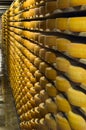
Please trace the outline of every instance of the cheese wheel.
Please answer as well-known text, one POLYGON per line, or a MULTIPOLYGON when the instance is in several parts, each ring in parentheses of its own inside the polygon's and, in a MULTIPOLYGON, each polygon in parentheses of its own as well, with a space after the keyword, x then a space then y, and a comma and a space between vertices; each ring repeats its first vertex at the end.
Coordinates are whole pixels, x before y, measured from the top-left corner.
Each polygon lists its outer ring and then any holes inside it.
POLYGON ((46 84, 46 92, 47 92, 49 96, 54 97, 57 95, 57 91, 55 87, 55 85, 54 87, 51 83, 47 83, 49 84, 46 84))
POLYGON ((86 0, 82 1, 83 0, 76 1, 78 0, 70 0, 70 6, 75 6, 86 5, 86 0))
POLYGON ((57 113, 59 114, 56 114, 55 119, 58 126, 58 129, 63 130, 71 130, 71 128, 68 121, 65 117, 63 117, 61 113, 57 113))
POLYGON ((71 107, 68 101, 61 95, 57 95, 55 99, 55 100, 57 107, 58 111, 61 111, 67 113, 70 111, 71 111, 71 107))
POLYGON ((46 2, 46 14, 49 13, 51 13, 57 9, 57 5, 56 1, 48 1, 50 2, 46 2))
POLYGON ((57 76, 55 82, 55 83, 57 90, 64 92, 66 92, 70 87, 71 89, 71 85, 69 81, 65 78, 61 76, 57 76))
POLYGON ((38 45, 34 45, 34 55, 35 53, 38 57, 39 53, 40 49, 41 49, 38 45))
POLYGON ((35 10, 35 14, 34 17, 39 17, 39 8, 37 8, 33 9, 35 10))
POLYGON ((63 31, 67 30, 68 26, 68 18, 57 18, 56 21, 56 29, 58 29, 62 31, 63 31))
POLYGON ((44 45, 45 35, 39 35, 39 39, 38 37, 39 44, 44 45))
POLYGON ((45 16, 45 6, 40 6, 39 9, 39 16, 41 17, 45 16))
POLYGON ((26 11, 22 13, 22 18, 29 18, 30 16, 28 15, 30 15, 29 11, 26 11))
POLYGON ((84 44, 72 43, 68 45, 67 46, 67 50, 66 51, 69 56, 76 58, 86 58, 86 45, 84 44))
POLYGON ((86 80, 86 70, 80 67, 74 66, 71 65, 68 69, 67 74, 67 75, 70 79, 71 80, 74 82, 79 83, 81 83, 86 80))
POLYGON ((68 114, 68 118, 70 125, 71 123, 71 128, 75 130, 86 130, 86 122, 80 115, 73 113, 75 112, 70 111, 68 114))
POLYGON ((45 21, 40 21, 39 24, 39 30, 44 31, 46 28, 46 21, 44 20, 45 21))
POLYGON ((34 87, 36 91, 36 92, 40 92, 41 88, 42 89, 39 83, 40 82, 36 82, 34 85, 34 87))
POLYGON ((39 122, 40 126, 40 129, 43 130, 49 130, 48 127, 45 122, 44 118, 42 118, 42 120, 41 118, 39 122))
POLYGON ((50 113, 48 114, 46 114, 45 119, 45 121, 46 123, 49 128, 49 129, 53 130, 57 130, 57 125, 55 120, 50 113))
POLYGON ((46 50, 42 48, 41 48, 39 52, 39 56, 44 60, 45 58, 46 50))
POLYGON ((34 76, 35 76, 37 81, 39 81, 40 77, 42 77, 42 75, 38 69, 36 72, 35 70, 34 76))
POLYGON ((31 53, 30 57, 29 57, 31 62, 34 63, 34 62, 36 58, 36 56, 32 54, 31 53))
POLYGON ((57 107, 54 101, 50 98, 46 100, 45 103, 46 107, 48 111, 48 112, 57 113, 57 107))
POLYGON ((45 74, 47 78, 51 80, 55 80, 57 75, 57 73, 53 68, 49 67, 47 67, 45 71, 45 74))
POLYGON ((45 38, 44 45, 50 47, 55 47, 56 43, 56 37, 54 36, 46 36, 45 38))
POLYGON ((70 65, 70 62, 65 58, 61 57, 57 57, 56 60, 56 68, 61 71, 66 72, 67 72, 68 69, 70 65))
POLYGON ((41 116, 41 114, 39 110, 39 107, 35 107, 34 109, 35 113, 35 116, 38 118, 42 117, 41 116))
POLYGON ((57 0, 58 8, 61 9, 68 8, 70 5, 69 6, 70 2, 69 4, 70 0, 68 0, 64 1, 66 0, 58 0, 60 1, 57 0))
POLYGON ((56 19, 48 19, 50 20, 46 20, 46 30, 51 30, 51 31, 55 29, 55 25, 56 19))
POLYGON ((68 30, 74 32, 86 32, 86 26, 85 21, 86 23, 86 17, 76 17, 72 18, 69 18, 68 21, 68 30))
POLYGON ((40 72, 45 73, 45 71, 48 66, 45 62, 41 62, 39 66, 39 68, 40 72))
POLYGON ((35 66, 38 67, 39 67, 39 66, 41 62, 40 58, 35 58, 34 63, 35 66))
POLYGON ((39 125, 39 119, 37 118, 35 118, 35 128, 38 129, 39 125))
POLYGON ((34 35, 35 39, 34 39, 37 43, 38 41, 38 39, 40 35, 39 33, 34 33, 34 35))
POLYGON ((50 51, 46 52, 45 57, 45 59, 47 62, 53 64, 51 63, 55 63, 56 59, 56 55, 52 52, 48 52, 50 51))
POLYGON ((26 11, 30 13, 29 14, 28 13, 26 17, 30 16, 29 17, 31 18, 35 16, 35 10, 33 9, 28 10, 30 11, 26 11))
POLYGON ((46 91, 45 90, 41 90, 40 93, 40 100, 41 98, 42 102, 45 102, 46 99, 48 99, 48 95, 46 91))
POLYGON ((30 22, 23 22, 22 25, 24 28, 30 28, 31 26, 30 22))
POLYGON ((41 102, 40 95, 38 94, 37 93, 34 97, 35 102, 38 106, 41 102))
POLYGON ((57 38, 56 41, 56 48, 58 51, 65 52, 67 49, 67 44, 68 46, 71 42, 67 39, 63 38, 57 38))
POLYGON ((86 96, 83 92, 70 88, 69 88, 67 92, 67 95, 68 99, 72 105, 80 107, 86 107, 86 96), (75 94, 76 98, 74 96, 75 94))
POLYGON ((34 107, 36 106, 33 96, 30 100, 31 105, 34 107))
POLYGON ((41 113, 42 116, 44 116, 48 113, 47 109, 45 105, 45 103, 41 103, 40 105, 39 103, 39 109, 41 113))
POLYGON ((80 86, 82 88, 85 90, 86 90, 86 79, 85 82, 84 80, 80 86))
POLYGON ((40 85, 42 88, 46 88, 45 87, 48 82, 48 80, 43 76, 42 78, 41 76, 39 83, 40 81, 40 85))
POLYGON ((31 90, 29 90, 32 96, 33 94, 33 97, 36 93, 35 89, 34 88, 33 86, 32 88, 29 89, 31 90))

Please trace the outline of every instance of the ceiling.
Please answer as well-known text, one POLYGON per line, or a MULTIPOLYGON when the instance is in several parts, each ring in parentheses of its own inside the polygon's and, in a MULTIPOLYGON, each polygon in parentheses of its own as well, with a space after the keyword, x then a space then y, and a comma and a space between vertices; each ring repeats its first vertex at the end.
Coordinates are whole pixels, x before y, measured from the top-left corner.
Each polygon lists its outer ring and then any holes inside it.
POLYGON ((6 11, 4 10, 8 10, 7 9, 13 1, 14 0, 0 0, 0 16, 6 11))
POLYGON ((0 0, 0 6, 5 5, 10 5, 11 4, 13 0, 0 0))

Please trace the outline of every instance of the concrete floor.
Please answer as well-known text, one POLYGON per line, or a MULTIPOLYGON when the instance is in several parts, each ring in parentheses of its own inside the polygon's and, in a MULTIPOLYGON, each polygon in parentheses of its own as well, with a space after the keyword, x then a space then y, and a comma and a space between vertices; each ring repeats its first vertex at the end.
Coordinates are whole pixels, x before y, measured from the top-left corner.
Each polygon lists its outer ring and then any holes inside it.
POLYGON ((20 130, 19 126, 19 122, 17 116, 15 107, 14 102, 13 96, 12 95, 11 88, 9 86, 8 81, 6 76, 4 77, 3 78, 2 67, 2 58, 1 49, 0 52, 0 130, 20 130))

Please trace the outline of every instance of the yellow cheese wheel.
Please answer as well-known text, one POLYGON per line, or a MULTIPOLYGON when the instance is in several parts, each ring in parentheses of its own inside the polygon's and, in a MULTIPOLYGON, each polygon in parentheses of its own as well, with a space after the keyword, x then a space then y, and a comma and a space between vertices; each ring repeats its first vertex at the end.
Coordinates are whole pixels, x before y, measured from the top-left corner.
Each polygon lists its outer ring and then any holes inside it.
POLYGON ((22 25, 24 28, 30 28, 31 26, 30 22, 23 22, 22 25))
POLYGON ((41 90, 40 93, 40 100, 41 98, 42 102, 45 102, 46 98, 47 100, 49 96, 48 95, 46 91, 45 90, 41 90))
POLYGON ((46 20, 46 28, 47 32, 49 30, 54 30, 55 29, 55 25, 56 19, 48 19, 50 20, 46 20))
POLYGON ((46 36, 45 38, 44 45, 52 48, 53 47, 55 47, 56 43, 56 37, 54 36, 46 36))
POLYGON ((47 67, 45 71, 45 74, 47 78, 51 80, 55 80, 57 75, 57 73, 53 68, 49 67, 47 67))
POLYGON ((39 55, 39 52, 41 48, 37 45, 32 44, 34 45, 34 54, 39 55))
POLYGON ((40 126, 40 129, 43 130, 49 130, 48 127, 45 122, 44 118, 41 118, 39 122, 40 126))
POLYGON ((45 37, 45 35, 39 35, 38 42, 39 40, 39 44, 44 45, 45 37))
POLYGON ((56 2, 58 1, 48 1, 50 2, 46 2, 46 14, 49 13, 51 13, 57 9, 57 3, 56 2))
POLYGON ((86 130, 86 121, 79 115, 71 111, 68 113, 68 119, 72 129, 77 130, 86 130))
POLYGON ((46 50, 42 48, 41 48, 39 52, 39 56, 44 60, 45 58, 46 50))
POLYGON ((51 83, 47 83, 49 84, 46 84, 46 92, 47 92, 49 96, 54 97, 57 95, 57 91, 55 87, 55 85, 54 87, 51 83))
POLYGON ((65 52, 67 49, 67 45, 69 45, 71 43, 70 40, 63 38, 57 38, 56 41, 56 48, 58 51, 65 52))
POLYGON ((60 1, 57 1, 58 8, 61 9, 67 8, 71 5, 69 5, 70 0, 65 0, 67 1, 63 0, 58 0, 60 1))
POLYGON ((62 31, 63 31, 67 30, 68 26, 68 18, 57 18, 56 21, 56 29, 58 29, 62 31))
POLYGON ((39 103, 39 109, 41 113, 42 116, 46 115, 48 113, 47 109, 45 105, 45 103, 41 103, 40 105, 39 103))
POLYGON ((38 41, 38 39, 40 35, 39 33, 34 33, 34 37, 35 37, 34 39, 37 43, 38 41))
POLYGON ((70 65, 70 62, 65 58, 61 57, 57 57, 56 60, 56 68, 61 71, 66 72, 67 72, 68 69, 70 65))
POLYGON ((82 107, 86 107, 86 95, 82 92, 78 90, 72 89, 74 88, 69 88, 67 92, 67 95, 68 99, 72 105, 82 107), (76 98, 74 96, 75 94, 76 98))
POLYGON ((22 18, 29 18, 30 17, 29 14, 30 14, 29 11, 26 11, 22 13, 22 18))
POLYGON ((34 62, 36 58, 36 56, 32 54, 29 56, 31 62, 34 63, 34 62))
POLYGON ((35 107, 34 109, 35 113, 35 116, 39 118, 41 117, 41 114, 39 110, 39 107, 35 107))
POLYGON ((32 96, 33 96, 37 93, 36 92, 34 88, 33 86, 32 88, 29 89, 31 90, 29 90, 32 96))
POLYGON ((69 81, 65 78, 61 76, 57 76, 55 82, 57 83, 55 83, 57 90, 64 92, 66 92, 70 87, 71 89, 71 85, 69 81))
POLYGON ((35 1, 35 0, 30 1, 26 0, 27 1, 23 2, 22 8, 25 9, 23 8, 28 8, 29 7, 36 2, 35 1))
POLYGON ((40 72, 45 73, 45 71, 48 66, 45 62, 41 62, 39 66, 39 68, 40 72))
POLYGON ((33 107, 36 106, 33 96, 30 100, 30 102, 33 107))
POLYGON ((39 8, 38 7, 33 10, 35 10, 35 14, 34 17, 39 17, 39 8))
POLYGON ((84 80, 80 86, 82 88, 85 90, 86 90, 86 79, 85 82, 84 80))
POLYGON ((61 113, 57 113, 59 114, 56 114, 55 118, 56 120, 57 125, 58 123, 58 129, 63 130, 71 130, 71 128, 68 121, 65 117, 63 117, 61 113))
POLYGON ((74 17, 68 19, 68 30, 74 32, 86 32, 86 26, 85 21, 86 23, 86 17, 75 17, 73 18, 74 17))
POLYGON ((77 0, 79 1, 75 0, 70 0, 70 6, 75 6, 86 5, 86 0, 82 1, 83 0, 77 0))
POLYGON ((73 66, 72 65, 68 68, 67 75, 70 79, 71 80, 74 82, 79 83, 81 83, 86 80, 86 70, 81 67, 73 66))
POLYGON ((39 30, 44 31, 46 28, 46 21, 44 20, 45 21, 40 21, 39 24, 39 30))
POLYGON ((55 99, 55 100, 57 107, 58 111, 61 111, 67 113, 70 111, 71 111, 71 107, 68 101, 61 95, 57 95, 55 99))
POLYGON ((57 113, 57 107, 54 101, 50 98, 46 100, 45 103, 46 107, 48 111, 48 112, 57 113))
POLYGON ((68 45, 67 46, 67 51, 66 51, 68 55, 73 57, 76 58, 86 58, 86 45, 84 44, 72 43, 68 45))
POLYGON ((34 76, 35 76, 37 81, 39 81, 40 77, 42 77, 42 75, 38 69, 36 72, 35 70, 34 76))
POLYGON ((38 67, 39 67, 39 66, 41 62, 40 58, 35 58, 34 63, 35 66, 38 67))
POLYGON ((52 116, 51 113, 49 113, 45 115, 45 121, 47 125, 49 128, 49 129, 53 130, 57 130, 57 125, 55 120, 52 116))
POLYGON ((41 76, 39 83, 40 81, 40 85, 42 88, 46 88, 45 87, 48 82, 48 80, 43 76, 42 78, 41 76))
POLYGON ((56 56, 53 52, 47 51, 45 55, 45 59, 47 62, 53 64, 51 63, 55 63, 56 59, 56 56))
POLYGON ((40 82, 36 82, 34 85, 34 87, 36 91, 36 92, 40 92, 41 88, 42 89, 39 83, 40 82))
POLYGON ((35 16, 35 10, 34 9, 30 9, 29 12, 29 16, 28 13, 26 17, 30 16, 29 17, 31 18, 35 16))
POLYGON ((40 6, 39 9, 39 16, 42 17, 45 15, 45 6, 40 6))
POLYGON ((34 97, 35 102, 37 105, 41 103, 40 95, 38 94, 37 93, 34 97))
POLYGON ((35 118, 35 128, 38 129, 39 127, 39 119, 37 118, 35 118))

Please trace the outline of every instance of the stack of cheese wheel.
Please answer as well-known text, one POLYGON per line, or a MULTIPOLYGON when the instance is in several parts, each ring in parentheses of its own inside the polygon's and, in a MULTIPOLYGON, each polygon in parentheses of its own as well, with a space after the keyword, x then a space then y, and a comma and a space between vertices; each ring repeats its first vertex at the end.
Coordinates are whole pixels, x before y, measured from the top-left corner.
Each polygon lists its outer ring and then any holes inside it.
POLYGON ((19 116, 20 122, 20 126, 21 130, 86 130, 86 71, 86 67, 81 65, 86 63, 86 47, 85 43, 79 43, 71 40, 70 36, 63 35, 66 33, 80 35, 86 35, 86 24, 85 26, 86 17, 78 16, 78 13, 73 18, 72 10, 76 11, 85 7, 86 0, 56 0, 52 1, 46 0, 20 0, 22 1, 16 0, 5 13, 2 17, 3 39, 3 53, 5 57, 5 62, 7 65, 10 83, 12 90, 16 106, 17 112, 19 116), (71 10, 68 16, 65 14, 71 10), (63 15, 65 10, 67 12, 63 15), (80 6, 77 8, 74 6, 80 6), (83 62, 80 65, 79 62, 83 62), (57 15, 57 13, 60 14, 62 15, 57 15))

